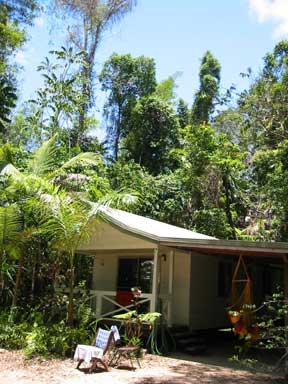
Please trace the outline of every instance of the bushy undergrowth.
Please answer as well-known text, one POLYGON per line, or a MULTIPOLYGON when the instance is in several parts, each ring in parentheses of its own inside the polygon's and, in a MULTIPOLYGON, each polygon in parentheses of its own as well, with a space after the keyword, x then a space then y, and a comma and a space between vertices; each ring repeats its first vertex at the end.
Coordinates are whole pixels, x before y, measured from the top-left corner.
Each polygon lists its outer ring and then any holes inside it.
MULTIPOLYGON (((26 357, 31 357, 39 355, 44 356, 54 355, 57 356, 72 356, 77 344, 90 344, 95 334, 95 317, 91 308, 82 299, 75 300, 75 328, 68 327, 65 318, 65 311, 61 312, 61 307, 58 300, 53 299, 53 303, 47 297, 34 307, 16 308, 12 311, 2 311, 0 315, 0 348, 13 349, 22 349, 26 357), (46 306, 48 301, 50 305, 46 306)), ((60 304, 64 304, 62 299, 60 304)))
MULTIPOLYGON (((69 328, 64 320, 58 322, 53 324, 46 324, 42 321, 38 322, 20 321, 14 320, 12 315, 4 312, 0 317, 0 347, 8 349, 23 349, 24 353, 27 357, 32 357, 37 355, 50 356, 48 355, 65 356, 71 356, 77 344, 90 344, 91 340, 93 337, 93 333, 87 324, 80 324, 74 328, 69 328)), ((38 318, 41 319, 41 314, 38 312, 38 318)))

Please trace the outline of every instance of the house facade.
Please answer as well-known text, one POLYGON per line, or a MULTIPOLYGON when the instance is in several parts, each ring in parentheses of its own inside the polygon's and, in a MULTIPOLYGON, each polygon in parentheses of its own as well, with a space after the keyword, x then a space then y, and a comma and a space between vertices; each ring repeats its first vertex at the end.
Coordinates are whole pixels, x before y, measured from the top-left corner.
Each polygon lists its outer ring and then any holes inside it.
POLYGON ((131 299, 132 297, 131 288, 138 287, 142 290, 140 306, 143 310, 162 313, 169 326, 176 325, 185 325, 192 329, 220 328, 229 324, 226 309, 229 305, 230 288, 233 268, 240 254, 247 258, 255 282, 255 294, 259 301, 278 285, 282 285, 285 277, 284 268, 288 247, 287 243, 262 243, 238 241, 224 241, 188 230, 119 210, 102 207, 100 218, 93 222, 93 233, 88 243, 82 244, 77 251, 82 254, 93 256, 93 273, 91 299, 98 318, 109 318, 118 313, 132 309, 131 299))

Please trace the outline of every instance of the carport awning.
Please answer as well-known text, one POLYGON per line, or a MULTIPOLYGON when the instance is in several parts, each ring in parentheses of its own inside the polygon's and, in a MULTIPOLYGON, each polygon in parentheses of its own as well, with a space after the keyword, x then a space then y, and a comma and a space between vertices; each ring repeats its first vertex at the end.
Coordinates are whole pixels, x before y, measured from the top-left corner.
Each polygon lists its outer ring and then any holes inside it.
POLYGON ((208 240, 204 241, 198 240, 188 241, 182 242, 175 239, 171 241, 165 241, 161 242, 162 245, 171 247, 200 252, 200 253, 219 254, 237 255, 241 254, 244 256, 273 257, 279 258, 284 257, 288 255, 288 243, 282 242, 267 242, 249 241, 227 240, 208 240))

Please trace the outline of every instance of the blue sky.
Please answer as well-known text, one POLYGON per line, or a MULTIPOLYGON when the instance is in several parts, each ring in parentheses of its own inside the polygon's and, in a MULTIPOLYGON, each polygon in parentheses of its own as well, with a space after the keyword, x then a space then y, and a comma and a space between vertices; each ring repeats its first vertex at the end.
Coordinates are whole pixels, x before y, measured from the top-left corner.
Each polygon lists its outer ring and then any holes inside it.
MULTIPOLYGON (((220 62, 222 67, 222 85, 224 89, 234 83, 241 89, 246 85, 245 81, 238 75, 250 66, 256 73, 259 69, 265 53, 272 50, 277 41, 288 36, 288 0, 139 0, 137 6, 133 12, 124 18, 122 22, 107 33, 96 56, 98 71, 111 53, 130 53, 134 56, 144 55, 155 58, 158 80, 164 79, 178 71, 183 74, 177 79, 176 95, 191 103, 198 84, 198 72, 201 58, 206 50, 210 50, 220 62)), ((30 38, 23 50, 17 53, 16 60, 24 66, 20 77, 22 88, 22 100, 28 99, 41 84, 41 79, 35 68, 47 54, 49 50, 61 46, 64 40, 64 32, 49 33, 51 25, 46 17, 40 15, 36 20, 34 27, 29 30, 30 38)), ((101 112, 101 96, 98 96, 98 108, 101 112)))

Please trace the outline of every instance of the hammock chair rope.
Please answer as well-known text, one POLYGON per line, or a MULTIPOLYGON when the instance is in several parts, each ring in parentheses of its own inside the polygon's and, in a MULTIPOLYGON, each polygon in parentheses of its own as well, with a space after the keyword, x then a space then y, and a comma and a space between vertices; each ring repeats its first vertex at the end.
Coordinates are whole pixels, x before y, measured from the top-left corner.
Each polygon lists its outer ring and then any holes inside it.
POLYGON ((251 279, 242 255, 240 255, 238 259, 237 264, 234 271, 232 279, 231 294, 232 304, 232 308, 237 308, 237 306, 243 306, 243 304, 248 305, 252 305, 252 294, 251 279), (246 283, 243 290, 241 294, 239 296, 238 283, 246 283), (238 274, 239 275, 241 266, 244 272, 245 278, 237 279, 238 274))
POLYGON ((252 286, 252 282, 242 255, 240 255, 237 262, 232 278, 231 289, 231 300, 232 304, 229 308, 228 314, 230 314, 230 318, 232 322, 236 325, 235 329, 241 325, 241 331, 245 332, 251 328, 255 322, 256 318, 255 314, 253 310, 252 286), (238 288, 240 284, 241 288, 238 288))

